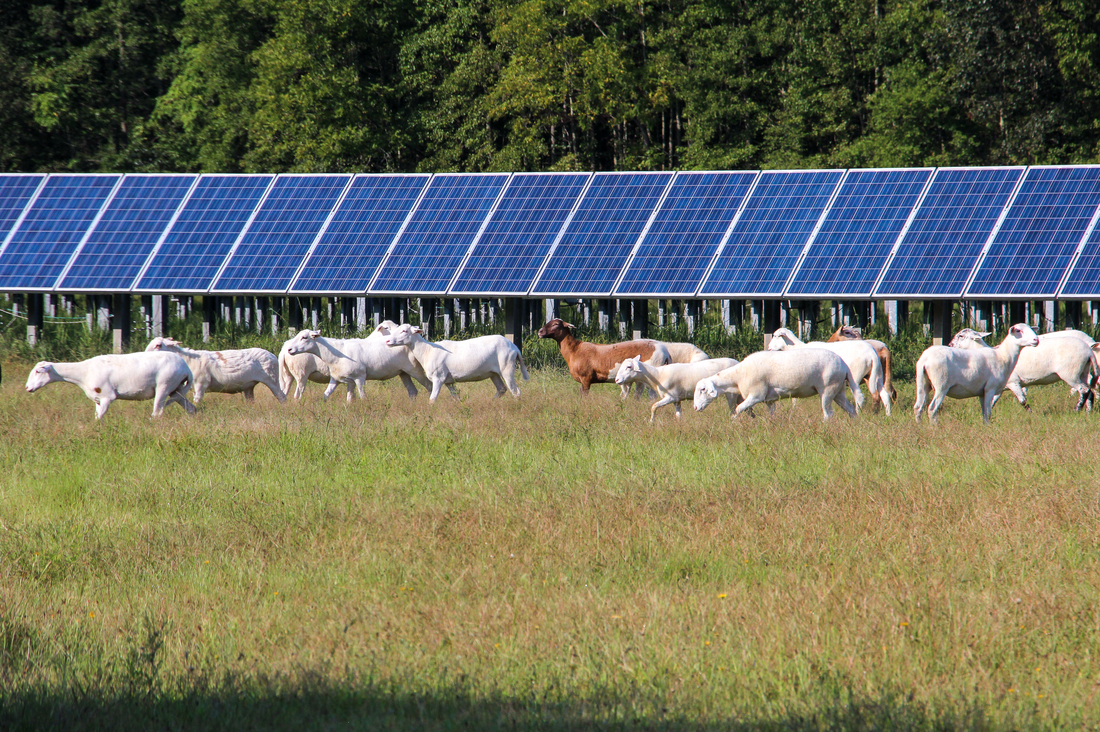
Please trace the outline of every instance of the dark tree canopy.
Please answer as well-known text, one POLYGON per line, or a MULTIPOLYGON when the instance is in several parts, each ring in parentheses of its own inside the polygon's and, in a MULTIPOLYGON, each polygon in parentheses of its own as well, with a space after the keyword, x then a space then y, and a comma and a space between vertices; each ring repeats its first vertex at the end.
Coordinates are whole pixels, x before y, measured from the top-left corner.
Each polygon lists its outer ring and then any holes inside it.
POLYGON ((164 171, 247 172, 713 169, 1080 163, 1100 161, 1100 5, 1082 0, 956 0, 948 4, 931 0, 669 0, 662 2, 535 0, 61 0, 33 2, 10 0, 0 10, 0 171, 164 171))

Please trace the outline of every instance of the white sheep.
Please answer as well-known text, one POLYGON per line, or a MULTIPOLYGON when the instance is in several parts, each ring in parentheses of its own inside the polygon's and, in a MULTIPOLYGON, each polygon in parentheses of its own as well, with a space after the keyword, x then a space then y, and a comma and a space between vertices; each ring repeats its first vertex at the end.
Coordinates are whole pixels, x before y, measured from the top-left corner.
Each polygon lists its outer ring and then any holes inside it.
MULTIPOLYGON (((660 399, 650 406, 651 415, 650 422, 654 421, 656 409, 669 404, 674 404, 677 419, 682 418, 681 402, 693 398, 695 387, 699 381, 737 364, 738 360, 730 358, 709 359, 686 363, 674 363, 658 367, 650 366, 636 356, 625 361, 620 365, 614 382, 621 385, 637 384, 646 386, 656 392, 660 399)), ((730 402, 731 412, 734 405, 730 402)))
MULTIPOLYGON (((1086 345, 1084 340, 1074 336, 1060 334, 1050 339, 1040 335, 1037 347, 1023 349, 1005 387, 1011 391, 1026 410, 1031 411, 1027 399, 1027 386, 1051 384, 1063 381, 1079 396, 1075 411, 1085 406, 1087 411, 1091 411, 1094 396, 1090 375, 1100 370, 1096 354, 1100 344, 1086 345)), ((955 335, 949 345, 955 348, 989 348, 984 338, 991 334, 965 329, 955 335)))
POLYGON ((862 410, 864 399, 859 383, 866 380, 874 402, 881 401, 888 417, 891 413, 891 396, 885 385, 883 365, 876 349, 867 342, 860 340, 803 343, 793 332, 786 328, 781 328, 775 331, 767 349, 774 352, 795 348, 811 347, 825 349, 837 354, 843 359, 856 379, 852 385, 853 399, 856 409, 862 410))
POLYGON ((775 402, 782 398, 801 398, 820 395, 824 420, 830 419, 833 413, 831 404, 836 403, 853 418, 857 413, 845 394, 846 385, 858 392, 858 381, 842 358, 830 350, 815 348, 801 348, 784 351, 764 351, 751 354, 738 364, 698 383, 694 395, 694 410, 701 411, 721 394, 740 402, 734 411, 735 416, 747 411, 752 416, 752 407, 764 401, 772 410, 775 402))
POLYGON ((114 400, 154 400, 152 417, 160 416, 168 402, 178 403, 190 414, 195 414, 196 408, 185 396, 191 386, 192 374, 185 360, 176 353, 133 353, 118 355, 101 355, 78 363, 65 363, 39 362, 30 372, 26 385, 27 392, 32 393, 53 382, 61 381, 78 385, 96 405, 96 418, 101 420, 114 400))
POLYGON ((356 395, 360 398, 364 398, 364 386, 368 377, 366 367, 362 362, 348 357, 343 347, 344 341, 322 337, 320 331, 302 330, 293 338, 284 344, 287 354, 293 356, 300 354, 312 354, 325 363, 329 376, 329 382, 323 396, 326 401, 341 382, 347 385, 347 401, 351 402, 356 395))
POLYGON ((315 383, 329 384, 331 380, 327 364, 318 357, 310 353, 291 354, 287 352, 289 341, 284 343, 278 356, 280 379, 280 386, 289 397, 291 385, 295 384, 294 398, 298 400, 302 398, 307 382, 311 381, 315 383))
POLYGON ((146 352, 173 352, 179 354, 187 363, 193 375, 193 402, 198 406, 207 392, 234 394, 243 392, 246 400, 250 402, 254 400, 254 388, 259 384, 264 384, 280 402, 286 402, 286 395, 279 382, 279 365, 275 355, 261 348, 217 351, 193 350, 170 338, 156 337, 147 345, 146 352))
POLYGON ((928 404, 928 414, 931 421, 935 422, 943 401, 948 396, 957 399, 977 397, 981 399, 983 421, 989 423, 993 403, 1004 389, 1019 358, 1022 349, 1037 346, 1040 340, 1028 325, 1020 323, 1011 327, 1004 341, 995 348, 964 349, 947 346, 931 346, 923 352, 916 365, 916 398, 914 414, 918 424, 930 389, 934 390, 933 398, 928 404))
POLYGON ((689 343, 671 342, 664 342, 658 341, 668 352, 670 359, 669 363, 691 363, 708 360, 709 356, 704 351, 693 344, 689 343))
POLYGON ((447 386, 453 396, 458 397, 454 384, 489 379, 497 389, 496 399, 509 390, 516 398, 521 394, 513 373, 518 365, 526 382, 529 378, 520 349, 503 336, 495 335, 484 336, 461 341, 430 342, 423 338, 420 327, 404 324, 391 331, 384 343, 393 349, 409 353, 412 359, 421 366, 432 384, 430 402, 434 403, 443 386, 447 386))
MULTIPOLYGON (((283 367, 288 369, 296 367, 295 359, 300 358, 302 354, 313 356, 325 362, 328 386, 324 396, 330 395, 338 383, 347 383, 348 399, 352 398, 355 369, 345 364, 341 364, 340 373, 335 375, 330 372, 332 363, 339 363, 338 358, 347 358, 364 366, 363 374, 364 380, 386 380, 396 377, 400 379, 410 399, 416 398, 418 392, 414 384, 413 379, 430 389, 431 384, 420 365, 413 361, 407 352, 389 348, 385 343, 386 336, 397 326, 394 322, 387 320, 381 323, 365 338, 339 339, 330 338, 326 339, 333 361, 325 361, 317 349, 300 348, 291 353, 290 348, 291 344, 308 345, 309 340, 320 337, 320 331, 302 331, 284 344, 281 352, 287 353, 288 358, 284 360, 283 367)), ((304 379, 294 376, 299 385, 295 397, 299 398, 304 386, 304 379)), ((318 381, 313 375, 306 375, 309 380, 318 381)))

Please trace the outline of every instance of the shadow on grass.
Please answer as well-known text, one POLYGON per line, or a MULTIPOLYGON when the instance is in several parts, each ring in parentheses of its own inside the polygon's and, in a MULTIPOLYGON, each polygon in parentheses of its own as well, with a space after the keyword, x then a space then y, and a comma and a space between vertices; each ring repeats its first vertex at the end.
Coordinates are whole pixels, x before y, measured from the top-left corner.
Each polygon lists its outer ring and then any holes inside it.
POLYGON ((0 729, 11 730, 443 730, 684 730, 691 732, 707 730, 805 730, 987 730, 995 727, 979 707, 932 715, 924 706, 897 698, 832 702, 787 715, 743 717, 712 712, 706 718, 665 708, 641 699, 551 702, 531 698, 473 697, 459 687, 423 696, 369 686, 328 687, 316 684, 280 690, 194 691, 177 695, 146 696, 125 694, 104 697, 72 690, 66 693, 7 693, 0 704, 0 729))

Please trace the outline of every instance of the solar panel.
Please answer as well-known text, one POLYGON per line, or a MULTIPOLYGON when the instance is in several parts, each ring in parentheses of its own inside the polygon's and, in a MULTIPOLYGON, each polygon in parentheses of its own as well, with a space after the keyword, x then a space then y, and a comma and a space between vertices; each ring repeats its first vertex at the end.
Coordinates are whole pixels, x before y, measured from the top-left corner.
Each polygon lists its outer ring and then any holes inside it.
POLYGON ((281 175, 261 204, 238 244, 234 248, 211 289, 211 292, 284 293, 340 197, 352 179, 349 175, 318 176, 312 175, 281 175))
POLYGON ((141 276, 134 291, 188 293, 205 293, 255 209, 274 179, 272 175, 204 175, 198 182, 163 241, 152 256, 145 272, 141 276))
POLYGON ((1023 173, 1024 167, 1010 168, 942 168, 938 170, 910 226, 903 235, 876 291, 876 295, 904 298, 934 297, 941 296, 960 297, 970 274, 1023 173))
POLYGON ((1058 167, 1030 167, 1001 225, 978 265, 966 293, 966 297, 995 297, 1048 298, 1053 297, 1100 203, 1100 166, 1058 167))
POLYGON ((305 262, 304 267, 291 286, 290 291, 296 293, 338 293, 359 294, 365 292, 394 238, 406 220, 431 177, 426 174, 414 175, 358 175, 338 206, 334 216, 305 262))
POLYGON ((721 247, 711 270, 700 290, 701 295, 728 297, 779 296, 808 240, 845 173, 840 170, 818 171, 766 171, 761 174, 730 234, 728 241, 721 247))
POLYGON ((588 173, 533 174, 520 173, 514 176, 493 213, 485 229, 472 248, 470 254, 451 287, 450 294, 479 295, 484 294, 507 295, 525 295, 585 186, 592 176, 588 173))
POLYGON ((119 175, 91 175, 51 175, 19 225, 11 234, 0 256, 0 289, 21 290, 25 289, 50 290, 121 179, 119 175))
POLYGON ((443 294, 509 179, 509 174, 440 174, 434 176, 408 223, 393 245, 371 287, 372 292, 395 293, 443 294))
POLYGON ((1100 227, 1096 224, 1100 216, 1100 207, 1090 223, 1085 241, 1080 248, 1080 255, 1074 263, 1059 294, 1059 297, 1084 298, 1093 299, 1100 298, 1100 227))
POLYGON ((677 174, 650 227, 636 246, 634 254, 627 265, 614 294, 633 297, 693 296, 758 174, 754 172, 682 172, 677 174))
POLYGON ((533 289, 533 294, 568 296, 609 296, 634 246, 650 221, 673 176, 669 172, 596 173, 558 244, 548 256, 546 264, 533 289))
POLYGON ((2 244, 14 226, 46 176, 37 174, 2 174, 0 178, 0 246, 2 244))
POLYGON ((868 297, 895 243, 914 210, 931 176, 933 168, 899 170, 851 170, 845 178, 817 233, 811 240, 785 294, 790 297, 868 297))
POLYGON ((117 292, 129 290, 149 255, 196 179, 194 175, 127 175, 60 280, 58 289, 87 291, 96 290, 117 292))

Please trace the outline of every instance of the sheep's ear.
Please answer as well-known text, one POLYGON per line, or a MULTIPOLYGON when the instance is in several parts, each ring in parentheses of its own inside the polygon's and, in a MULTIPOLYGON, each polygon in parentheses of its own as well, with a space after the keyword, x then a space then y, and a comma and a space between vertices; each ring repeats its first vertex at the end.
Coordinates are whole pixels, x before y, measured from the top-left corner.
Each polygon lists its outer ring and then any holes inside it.
POLYGON ((413 334, 418 334, 422 332, 421 328, 417 326, 410 326, 410 332, 415 333, 413 334))
POLYGON ((640 354, 639 354, 634 357, 638 362, 641 362, 642 358, 640 354))
POLYGON ((992 332, 979 332, 978 335, 983 339, 993 334, 992 332))
POLYGON ((309 337, 313 339, 315 339, 321 336, 321 332, 318 330, 314 330, 312 331, 308 331, 309 337))
POLYGON ((563 321, 562 320, 563 325, 568 328, 572 329, 576 329, 577 326, 574 325, 570 323, 563 321))

